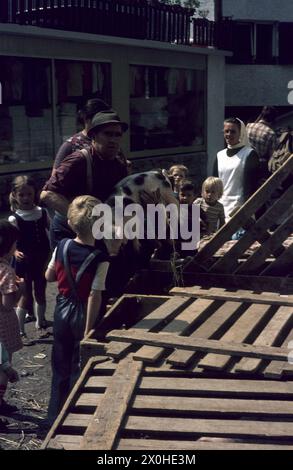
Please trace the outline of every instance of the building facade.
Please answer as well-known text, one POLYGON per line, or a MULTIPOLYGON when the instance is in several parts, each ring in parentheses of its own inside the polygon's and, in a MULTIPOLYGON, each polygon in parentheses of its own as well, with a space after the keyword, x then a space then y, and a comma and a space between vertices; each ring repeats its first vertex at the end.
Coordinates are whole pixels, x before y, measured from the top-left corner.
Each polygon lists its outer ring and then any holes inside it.
POLYGON ((225 52, 211 47, 199 47, 172 43, 93 34, 27 25, 0 23, 0 80, 2 91, 2 101, 0 105, 0 188, 1 206, 5 207, 11 177, 24 172, 34 172, 44 179, 50 171, 56 151, 62 142, 78 130, 77 111, 88 97, 100 97, 112 105, 123 119, 131 125, 124 137, 123 151, 133 162, 134 170, 167 167, 178 162, 183 163, 190 167, 192 175, 200 182, 206 175, 208 164, 222 145, 221 124, 224 114, 224 90, 225 52))
POLYGON ((292 89, 293 71, 293 2, 285 0, 222 0, 221 13, 224 17, 230 17, 232 21, 234 44, 233 56, 227 59, 226 70, 226 115, 238 115, 245 120, 253 120, 263 105, 276 106, 280 111, 280 124, 291 123, 284 117, 292 112, 292 102, 290 103, 289 94, 292 89))

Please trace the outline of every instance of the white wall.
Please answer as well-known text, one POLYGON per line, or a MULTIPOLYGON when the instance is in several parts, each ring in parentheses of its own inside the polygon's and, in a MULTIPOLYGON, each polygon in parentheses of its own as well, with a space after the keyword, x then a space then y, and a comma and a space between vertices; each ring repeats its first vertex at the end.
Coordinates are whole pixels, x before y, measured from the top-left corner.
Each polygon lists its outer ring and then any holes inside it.
POLYGON ((288 85, 289 81, 293 80, 293 66, 263 65, 226 65, 226 106, 261 106, 265 105, 288 106, 288 96, 289 92, 288 85))
POLYGON ((245 20, 249 19, 271 21, 293 21, 293 0, 223 0, 223 16, 233 16, 233 19, 238 19, 245 20))

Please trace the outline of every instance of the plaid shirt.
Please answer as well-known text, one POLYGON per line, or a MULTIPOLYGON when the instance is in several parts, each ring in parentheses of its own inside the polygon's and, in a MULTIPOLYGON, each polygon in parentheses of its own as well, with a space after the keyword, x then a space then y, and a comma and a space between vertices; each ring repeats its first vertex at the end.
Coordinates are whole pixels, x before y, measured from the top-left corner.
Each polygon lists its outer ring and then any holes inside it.
POLYGON ((276 135, 273 129, 267 125, 263 120, 259 122, 251 123, 247 124, 247 132, 250 144, 256 151, 260 159, 268 161, 276 147, 277 139, 276 135))

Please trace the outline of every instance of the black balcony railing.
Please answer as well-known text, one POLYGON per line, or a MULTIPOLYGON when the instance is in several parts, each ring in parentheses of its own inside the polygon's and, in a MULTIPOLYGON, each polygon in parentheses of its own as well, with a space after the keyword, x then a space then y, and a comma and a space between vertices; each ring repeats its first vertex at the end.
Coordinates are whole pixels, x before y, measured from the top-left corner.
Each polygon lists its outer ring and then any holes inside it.
POLYGON ((162 4, 157 0, 7 0, 0 0, 0 22, 34 26, 81 32, 139 39, 153 40, 188 45, 192 43, 207 47, 208 46, 218 47, 224 35, 219 32, 219 24, 206 20, 192 20, 194 10, 175 5, 162 4), (191 40, 191 29, 193 24, 194 40, 191 40))
POLYGON ((232 44, 232 21, 228 19, 223 19, 222 21, 216 22, 210 21, 206 19, 201 18, 199 19, 193 19, 193 41, 195 45, 207 47, 215 47, 226 50, 231 50, 232 44))

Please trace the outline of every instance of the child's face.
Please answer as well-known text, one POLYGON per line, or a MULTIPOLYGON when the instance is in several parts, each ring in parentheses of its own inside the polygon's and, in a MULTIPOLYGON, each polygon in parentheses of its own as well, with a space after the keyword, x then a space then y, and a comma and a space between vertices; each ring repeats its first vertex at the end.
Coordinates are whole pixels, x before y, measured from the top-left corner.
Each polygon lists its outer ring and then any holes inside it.
POLYGON ((194 192, 191 190, 180 190, 179 193, 179 202, 182 204, 186 204, 191 205, 193 202, 195 198, 194 192))
POLYGON ((171 175, 173 178, 174 182, 174 186, 177 187, 179 186, 180 181, 186 177, 185 171, 181 169, 174 169, 171 174, 171 175))
POLYGON ((24 185, 19 189, 15 191, 14 195, 18 205, 19 209, 24 210, 29 210, 33 208, 35 204, 34 205, 35 197, 35 191, 33 187, 28 185, 24 185))
POLYGON ((208 187, 204 188, 202 195, 206 203, 212 205, 216 203, 218 199, 218 195, 216 189, 212 187, 208 187))

